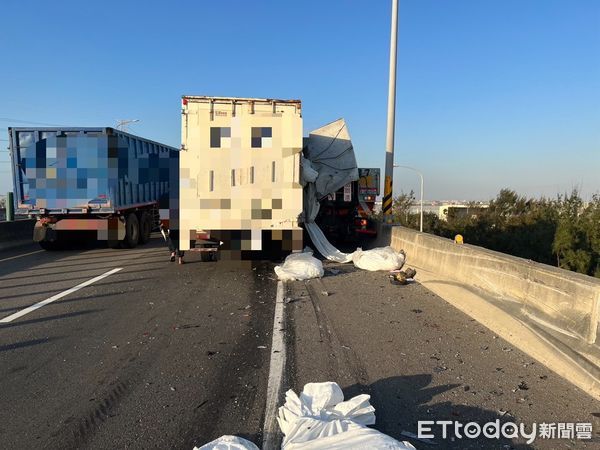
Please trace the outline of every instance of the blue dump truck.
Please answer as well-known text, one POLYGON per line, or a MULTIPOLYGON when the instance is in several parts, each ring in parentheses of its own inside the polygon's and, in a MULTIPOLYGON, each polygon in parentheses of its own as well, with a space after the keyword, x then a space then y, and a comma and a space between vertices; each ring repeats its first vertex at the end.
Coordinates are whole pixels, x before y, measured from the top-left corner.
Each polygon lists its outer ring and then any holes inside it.
POLYGON ((37 219, 32 238, 45 249, 56 249, 64 242, 79 238, 107 241, 109 246, 131 248, 148 241, 153 228, 157 227, 160 219, 166 219, 178 196, 179 150, 175 148, 110 128, 8 128, 12 163, 16 213, 37 219))

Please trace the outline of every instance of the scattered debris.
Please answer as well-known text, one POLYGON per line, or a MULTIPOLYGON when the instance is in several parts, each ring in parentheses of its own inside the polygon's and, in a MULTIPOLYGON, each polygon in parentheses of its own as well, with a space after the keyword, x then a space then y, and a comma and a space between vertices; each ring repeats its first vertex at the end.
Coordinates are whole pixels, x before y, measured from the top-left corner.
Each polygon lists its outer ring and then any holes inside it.
POLYGON ((256 347, 259 349, 266 349, 267 347, 268 346, 261 345, 256 347))
POLYGON ((323 277, 324 273, 322 262, 314 257, 312 250, 307 247, 302 253, 294 253, 287 256, 284 262, 281 266, 276 266, 274 270, 280 280, 284 281, 303 280, 314 278, 319 278, 323 277))
POLYGON ((411 312, 418 314, 422 313, 423 311, 419 309, 412 309, 411 312))
POLYGON ((328 291, 324 290, 322 292, 321 290, 321 295, 325 296, 329 296, 330 295, 328 291))
POLYGON ((416 270, 412 269, 413 268, 409 268, 404 271, 396 270, 391 271, 389 275, 390 283, 398 285, 404 285, 408 284, 409 280, 412 280, 416 274, 416 270))
POLYGON ((375 423, 374 407, 369 402, 370 396, 365 394, 359 395, 345 401, 343 393, 338 384, 333 382, 307 383, 299 397, 293 390, 287 390, 285 404, 279 408, 278 417, 278 423, 285 437, 282 444, 282 450, 294 450, 299 449, 324 450, 332 448, 358 448, 402 450, 416 449, 410 443, 398 441, 376 430, 366 427, 375 423))
POLYGON ((425 438, 420 438, 415 434, 407 431, 403 431, 399 434, 408 438, 412 439, 431 445, 436 445, 438 444, 429 439, 425 438))
POLYGON ((523 390, 529 390, 529 386, 527 385, 525 381, 520 381, 522 382, 518 385, 518 389, 523 390))
POLYGON ((447 370, 449 369, 445 366, 437 366, 433 369, 435 373, 440 373, 447 370))
POLYGON ((206 444, 201 447, 194 447, 194 450, 260 450, 257 446, 250 441, 236 436, 225 435, 206 444))
POLYGON ((396 252, 392 247, 388 246, 365 251, 358 249, 353 253, 352 259, 355 266, 364 270, 374 271, 387 270, 387 271, 401 269, 404 264, 406 258, 404 252, 396 252))

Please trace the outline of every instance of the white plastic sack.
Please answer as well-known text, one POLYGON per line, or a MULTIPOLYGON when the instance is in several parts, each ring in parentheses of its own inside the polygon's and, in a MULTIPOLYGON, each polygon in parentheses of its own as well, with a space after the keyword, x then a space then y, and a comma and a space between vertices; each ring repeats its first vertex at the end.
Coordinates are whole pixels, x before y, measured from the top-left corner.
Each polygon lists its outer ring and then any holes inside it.
POLYGON ((353 253, 348 254, 340 251, 329 242, 318 225, 313 222, 311 223, 305 223, 305 227, 313 243, 321 255, 330 260, 341 263, 349 262, 353 260, 353 253))
POLYGON ((199 448, 195 446, 193 450, 259 450, 259 448, 253 443, 245 439, 235 436, 225 435, 208 443, 199 448))
POLYGON ((360 249, 356 250, 353 254, 353 261, 356 267, 366 270, 373 271, 385 270, 388 271, 399 269, 404 265, 405 259, 405 255, 397 252, 391 247, 387 246, 364 251, 360 249))
POLYGON ((301 253, 294 253, 287 256, 284 262, 281 266, 276 266, 274 270, 279 279, 283 281, 304 280, 314 278, 319 278, 323 277, 324 273, 322 262, 313 256, 312 251, 305 251, 301 253))
POLYGON ((336 383, 330 382, 322 383, 308 383, 299 397, 290 389, 286 394, 286 403, 279 408, 278 419, 279 425, 285 437, 282 446, 282 450, 323 450, 368 448, 373 450, 384 449, 410 450, 415 448, 409 443, 400 442, 382 433, 366 427, 375 423, 374 407, 369 403, 370 396, 365 394, 356 396, 347 401, 343 401, 343 394, 341 388, 336 383))

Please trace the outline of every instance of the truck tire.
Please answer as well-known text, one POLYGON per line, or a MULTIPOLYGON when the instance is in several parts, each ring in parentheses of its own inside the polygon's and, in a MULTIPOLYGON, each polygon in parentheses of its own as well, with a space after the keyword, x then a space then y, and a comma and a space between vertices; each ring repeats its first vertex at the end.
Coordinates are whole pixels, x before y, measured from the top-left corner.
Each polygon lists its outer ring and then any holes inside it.
POLYGON ((201 261, 204 262, 215 262, 217 261, 217 257, 216 252, 201 252, 201 261))
POLYGON ((44 241, 39 241, 39 244, 41 248, 47 251, 52 251, 60 249, 59 244, 57 241, 48 241, 42 240, 44 241))
POLYGON ((108 240, 107 243, 108 247, 112 249, 118 249, 122 248, 122 242, 117 240, 108 240))
POLYGON ((135 213, 130 213, 127 217, 125 226, 126 230, 126 234, 123 243, 124 247, 129 248, 135 248, 139 242, 140 236, 140 226, 139 221, 135 213))
POLYGON ((141 213, 139 221, 140 230, 139 241, 140 244, 146 244, 150 240, 150 236, 152 229, 152 220, 150 215, 145 211, 141 213))

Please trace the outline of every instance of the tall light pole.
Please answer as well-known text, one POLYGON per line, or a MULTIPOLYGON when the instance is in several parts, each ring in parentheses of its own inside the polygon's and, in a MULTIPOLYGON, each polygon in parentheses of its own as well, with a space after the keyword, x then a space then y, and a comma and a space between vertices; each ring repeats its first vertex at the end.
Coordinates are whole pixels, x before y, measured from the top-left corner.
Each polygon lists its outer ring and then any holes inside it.
POLYGON ((408 166, 394 164, 394 166, 393 167, 409 169, 415 172, 419 175, 420 179, 420 232, 423 232, 423 208, 424 186, 424 178, 422 173, 418 170, 412 167, 408 166))
POLYGON ((382 208, 384 215, 384 221, 388 223, 392 222, 392 204, 393 182, 394 146, 395 116, 396 90, 396 70, 397 48, 398 10, 398 0, 392 0, 392 10, 390 50, 389 83, 388 90, 387 125, 385 171, 384 194, 382 204, 382 208))

